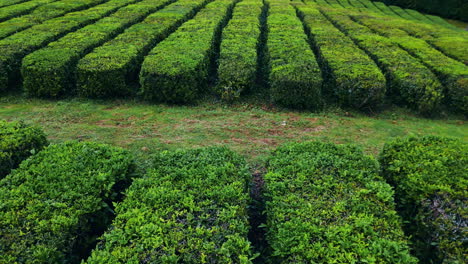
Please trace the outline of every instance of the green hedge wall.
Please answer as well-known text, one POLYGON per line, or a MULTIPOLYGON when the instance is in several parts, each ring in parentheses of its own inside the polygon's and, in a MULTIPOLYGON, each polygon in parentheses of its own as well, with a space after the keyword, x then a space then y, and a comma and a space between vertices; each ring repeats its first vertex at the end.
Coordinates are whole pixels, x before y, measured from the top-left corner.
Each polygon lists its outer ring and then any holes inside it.
POLYGON ((77 66, 77 89, 79 95, 87 97, 95 97, 99 98, 106 97, 125 96, 130 94, 134 91, 129 89, 133 83, 137 82, 139 70, 145 56, 156 44, 164 39, 182 23, 191 18, 205 5, 210 1, 206 0, 180 0, 171 4, 159 11, 150 15, 142 22, 134 25, 118 36, 114 39, 97 48, 80 60, 77 66))
POLYGON ((435 14, 448 18, 452 18, 462 20, 468 22, 468 2, 464 0, 384 0, 382 1, 388 4, 393 4, 408 8, 414 9, 428 13, 435 14))
POLYGON ((393 190, 378 174, 378 164, 372 157, 364 155, 361 150, 351 146, 344 146, 329 143, 309 142, 289 144, 278 148, 271 157, 267 167, 268 171, 265 177, 265 188, 267 223, 267 240, 271 248, 271 263, 417 263, 416 259, 410 255, 406 239, 401 228, 401 221, 394 209, 393 190))
POLYGON ((0 22, 7 20, 16 16, 19 16, 27 13, 42 5, 46 4, 51 3, 59 0, 32 0, 27 2, 1 8, 0 9, 0 22))
POLYGON ((269 8, 268 12, 267 25, 268 35, 266 44, 268 63, 268 81, 270 88, 272 101, 280 105, 293 108, 304 109, 319 109, 323 106, 322 91, 322 86, 323 82, 321 70, 311 49, 306 35, 304 31, 302 23, 296 15, 295 9, 286 0, 271 0, 265 1, 269 8))
POLYGON ((4 38, 10 35, 30 27, 41 23, 45 21, 65 14, 69 12, 85 9, 89 8, 95 5, 100 4, 107 0, 62 0, 40 6, 30 13, 22 16, 16 17, 0 23, 0 39, 4 38))
POLYGON ((21 76, 20 72, 22 59, 28 54, 45 46, 49 43, 58 39, 64 35, 72 31, 94 22, 114 12, 118 9, 122 7, 137 1, 138 0, 112 0, 107 2, 85 10, 68 13, 63 16, 48 20, 41 24, 32 27, 0 40, 0 72, 0 92, 6 90, 11 84, 15 84, 21 80, 21 76))
POLYGON ((192 19, 182 25, 179 29, 157 45, 144 60, 140 73, 141 94, 146 100, 175 103, 189 103, 195 101, 201 94, 203 89, 207 87, 209 75, 216 44, 219 40, 222 28, 225 25, 234 5, 237 0, 216 0, 208 5, 203 9, 192 19))
POLYGON ((234 10, 232 18, 227 26, 223 29, 219 60, 218 77, 218 83, 216 87, 217 94, 224 100, 231 101, 239 97, 243 91, 252 88, 255 83, 257 76, 257 50, 259 46, 261 34, 260 21, 264 5, 262 0, 244 0, 237 4, 234 10))
POLYGON ((341 105, 348 106, 355 108, 375 108, 382 104, 385 96, 386 88, 386 80, 383 74, 373 60, 350 39, 332 24, 326 17, 322 15, 318 9, 312 6, 297 5, 300 15, 314 47, 317 51, 318 57, 321 62, 325 75, 327 83, 326 88, 328 95, 335 100, 341 105))
POLYGON ((126 193, 126 199, 116 207, 117 215, 110 230, 103 235, 101 241, 86 263, 251 263, 252 255, 250 243, 247 239, 248 227, 247 207, 249 202, 248 183, 250 176, 246 163, 242 157, 225 148, 220 147, 182 151, 162 152, 154 157, 151 168, 145 177, 135 180, 126 193))
POLYGON ((3 120, 0 120, 0 179, 6 176, 10 171, 12 169, 16 168, 20 163, 31 155, 43 149, 48 143, 46 136, 39 128, 29 126, 21 122, 7 122, 3 120))
POLYGON ((80 58, 90 51, 94 48, 101 45, 110 39, 122 32, 125 28, 142 20, 149 14, 158 10, 174 0, 140 0, 135 3, 122 8, 111 15, 67 35, 57 41, 51 43, 46 47, 30 54, 23 59, 21 72, 23 77, 23 89, 30 95, 42 97, 55 97, 67 94, 74 94, 76 87, 76 66, 80 58))
POLYGON ((99 230, 103 230, 110 221, 112 214, 111 206, 116 197, 116 186, 120 186, 121 182, 126 181, 133 168, 131 155, 122 149, 94 143, 84 143, 68 142, 57 145, 51 145, 22 163, 19 168, 0 181, 0 263, 77 263, 93 243, 99 230))
POLYGON ((466 263, 467 252, 468 196, 468 144, 459 140, 430 136, 418 138, 414 137, 398 139, 386 144, 380 158, 382 166, 383 175, 394 188, 397 206, 407 224, 406 225, 407 231, 413 238, 415 250, 422 263, 446 263, 457 264, 466 263))

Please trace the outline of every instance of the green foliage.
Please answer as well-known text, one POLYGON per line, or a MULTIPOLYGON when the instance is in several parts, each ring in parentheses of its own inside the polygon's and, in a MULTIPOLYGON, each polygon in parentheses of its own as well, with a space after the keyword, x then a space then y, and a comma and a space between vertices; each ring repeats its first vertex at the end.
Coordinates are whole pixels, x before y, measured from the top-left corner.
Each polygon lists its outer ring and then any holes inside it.
POLYGON ((215 45, 219 40, 221 30, 227 21, 236 0, 216 0, 208 5, 203 9, 191 20, 183 24, 178 30, 156 46, 145 59, 142 66, 140 74, 141 94, 147 100, 177 103, 182 103, 193 102, 200 94, 202 89, 208 85, 208 76, 214 54, 215 45))
MULTIPOLYGON (((82 11, 72 12, 60 17, 48 20, 41 24, 36 25, 30 28, 17 33, 4 39, 0 40, 0 72, 0 91, 4 91, 12 84, 21 80, 20 72, 21 66, 21 60, 28 54, 45 46, 46 44, 56 40, 65 34, 91 23, 101 18, 106 16, 120 8, 138 0, 112 0, 105 3, 82 11)), ((55 76, 47 76, 53 79, 55 76)))
POLYGON ((43 149, 48 143, 46 136, 41 129, 26 125, 21 122, 7 122, 0 119, 0 179, 7 175, 10 171, 12 169, 16 168, 20 163, 31 155, 43 149))
POLYGON ((133 167, 133 162, 129 153, 119 148, 93 143, 87 143, 68 142, 58 145, 51 145, 42 151, 23 162, 20 166, 0 182, 0 263, 62 263, 77 262, 80 251, 85 251, 95 240, 95 235, 109 223, 112 214, 111 203, 116 197, 116 188, 121 182, 126 181, 133 167))
POLYGON ((24 3, 22 3, 1 8, 0 9, 0 22, 3 21, 7 20, 16 16, 18 16, 29 12, 42 5, 56 1, 58 0, 32 0, 24 3))
POLYGON ((353 43, 354 42, 339 30, 324 16, 320 12, 317 8, 306 6, 297 6, 307 31, 317 53, 323 67, 327 83, 326 88, 327 92, 342 105, 349 106, 356 108, 373 108, 382 104, 386 89, 386 81, 384 76, 373 60, 363 51, 353 43))
POLYGON ((41 23, 47 20, 66 14, 66 13, 82 9, 85 9, 90 7, 101 3, 106 0, 60 0, 62 1, 57 1, 47 4, 41 6, 35 9, 29 14, 18 17, 13 18, 4 22, 0 23, 0 39, 4 38, 19 31, 23 30, 30 27, 41 23))
POLYGON ((218 75, 219 81, 217 85, 216 92, 223 99, 227 101, 231 101, 239 97, 241 93, 245 90, 253 87, 257 76, 257 49, 259 45, 260 37, 260 21, 263 9, 263 0, 244 0, 236 5, 234 10, 232 19, 223 31, 220 52, 218 75))
POLYGON ((70 93, 75 89, 76 83, 75 77, 76 65, 79 59, 95 47, 101 45, 118 34, 122 32, 124 28, 139 21, 149 14, 159 9, 172 0, 145 0, 141 1, 132 1, 137 3, 123 7, 111 15, 100 20, 93 24, 82 28, 75 32, 69 34, 57 41, 51 43, 46 47, 30 54, 23 59, 21 72, 24 80, 23 87, 28 95, 43 97, 55 97, 70 93))
POLYGON ((319 109, 323 106, 322 93, 321 91, 323 82, 321 70, 311 49, 301 21, 297 18, 295 10, 287 1, 277 0, 270 0, 265 2, 269 5, 269 14, 267 19, 268 37, 267 44, 269 76, 269 84, 271 92, 271 97, 274 102, 287 107, 302 109, 319 109))
POLYGON ((413 137, 398 139, 385 145, 380 158, 383 174, 387 181, 393 185, 398 208, 407 224, 408 233, 412 235, 415 245, 416 252, 422 263, 446 263, 457 264, 466 263, 467 246, 466 241, 467 236, 468 212, 467 202, 468 192, 468 145, 464 142, 453 139, 431 136, 427 136, 419 138, 413 137))
POLYGON ((458 19, 468 21, 468 2, 464 0, 384 0, 385 3, 389 4, 393 4, 422 11, 427 13, 436 14, 444 17, 458 19))
POLYGON ((145 177, 136 180, 127 191, 125 200, 116 207, 117 216, 113 222, 111 229, 103 235, 102 240, 86 263, 251 263, 252 256, 250 243, 247 239, 248 227, 247 207, 249 199, 247 186, 250 176, 246 163, 242 157, 225 148, 211 148, 170 152, 164 151, 154 156, 151 167, 145 177))
POLYGON ((265 182, 267 225, 267 238, 272 249, 271 263, 416 263, 416 259, 409 254, 408 246, 401 227, 401 221, 394 209, 393 192, 391 188, 378 174, 378 164, 372 157, 364 155, 361 150, 351 146, 336 145, 331 143, 310 142, 285 145, 277 149, 268 162, 268 173, 264 176, 265 182))
POLYGON ((29 0, 4 0, 0 3, 0 7, 3 7, 12 5, 17 4, 28 1, 29 0))
POLYGON ((190 18, 203 6, 209 1, 205 0, 180 0, 149 16, 143 21, 129 28, 112 40, 97 48, 79 61, 77 68, 78 93, 82 96, 91 97, 105 97, 122 96, 130 94, 129 85, 136 80, 145 55, 159 42, 164 39, 182 23, 190 18))

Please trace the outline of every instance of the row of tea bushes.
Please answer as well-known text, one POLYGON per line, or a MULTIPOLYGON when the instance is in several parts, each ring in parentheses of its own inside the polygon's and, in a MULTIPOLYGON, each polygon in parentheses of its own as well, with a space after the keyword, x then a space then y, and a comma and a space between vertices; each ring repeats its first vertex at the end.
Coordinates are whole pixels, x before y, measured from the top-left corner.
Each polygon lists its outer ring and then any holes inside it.
POLYGON ((395 189, 395 197, 398 209, 406 222, 406 230, 412 237, 416 254, 420 259, 421 263, 448 263, 457 264, 466 263, 467 253, 468 196, 468 143, 457 140, 430 136, 425 137, 398 139, 385 145, 380 159, 384 176, 395 189))
POLYGON ((310 143, 291 144, 280 147, 273 154, 268 163, 265 179, 265 189, 267 221, 266 225, 267 231, 266 237, 272 250, 271 257, 275 263, 417 263, 416 259, 410 255, 408 245, 401 227, 401 222, 395 210, 392 189, 378 174, 378 165, 375 159, 364 155, 361 150, 351 146, 342 146, 329 143, 309 142, 310 143))
POLYGON ((184 151, 162 152, 153 158, 152 165, 145 177, 136 179, 126 193, 126 199, 115 208, 117 215, 110 230, 104 234, 101 241, 86 263, 250 263, 253 256, 250 243, 247 238, 249 228, 247 210, 249 201, 248 186, 250 175, 247 165, 242 157, 225 148, 220 147, 184 151))
POLYGON ((324 91, 330 93, 330 98, 336 98, 340 105, 350 106, 357 109, 367 107, 373 108, 382 104, 386 90, 386 81, 384 76, 376 64, 366 53, 353 43, 353 41, 338 29, 324 16, 320 12, 317 8, 311 6, 297 5, 298 10, 315 49, 317 50, 318 58, 321 63, 325 78, 328 81, 324 91))
POLYGON ((7 122, 3 120, 0 120, 0 180, 4 177, 13 169, 17 167, 20 163, 31 155, 38 152, 48 145, 48 142, 44 133, 38 128, 29 126, 21 122, 7 122))
POLYGON ((29 1, 31 0, 3 0, 0 4, 0 8, 7 6, 18 4, 24 2, 29 1))
POLYGON ((66 94, 71 94, 76 88, 76 77, 75 79, 76 67, 79 59, 94 48, 99 46, 122 32, 125 28, 142 20, 149 14, 158 10, 174 0, 142 0, 120 9, 114 13, 74 32, 70 33, 56 41, 51 43, 46 47, 32 53, 27 56, 23 59, 21 71, 23 79, 23 88, 28 95, 40 97, 57 97, 66 94))
POLYGON ((0 39, 4 38, 10 35, 30 27, 41 23, 45 21, 65 14, 69 12, 75 11, 88 8, 101 3, 105 2, 107 0, 61 0, 40 6, 30 13, 22 16, 16 17, 0 23, 0 39))
POLYGON ((424 65, 398 46, 389 39, 383 36, 376 35, 368 28, 355 22, 346 14, 341 11, 324 8, 320 8, 321 12, 340 29, 348 36, 362 49, 373 58, 384 72, 387 80, 389 90, 387 95, 391 95, 393 101, 400 104, 404 104, 424 114, 430 114, 437 110, 441 103, 443 98, 443 87, 434 74, 424 65))
POLYGON ((382 1, 388 4, 393 4, 426 12, 426 13, 435 14, 439 15, 443 17, 458 19, 468 21, 468 3, 464 0, 402 0, 377 0, 382 1))
POLYGON ((112 201, 115 201, 118 188, 126 181, 133 168, 131 155, 122 149, 94 143, 80 143, 70 142, 57 145, 51 145, 28 159, 22 162, 20 167, 0 181, 0 263, 76 263, 95 241, 95 235, 108 226, 112 216, 112 201))
POLYGON ((72 12, 60 17, 48 20, 41 24, 32 27, 0 40, 0 72, 0 91, 4 91, 10 86, 21 80, 20 72, 22 59, 28 54, 45 46, 49 43, 54 41, 66 34, 111 14, 120 8, 138 1, 139 0, 112 0, 102 4, 82 11, 72 12))
POLYGON ((219 60, 218 76, 219 80, 216 89, 216 91, 221 98, 228 101, 238 98, 243 91, 252 88, 255 83, 257 75, 257 64, 258 58, 257 53, 260 41, 261 33, 261 23, 260 19, 264 9, 264 5, 262 0, 244 0, 237 4, 233 12, 233 16, 228 25, 223 29, 219 60))
POLYGON ((138 73, 145 56, 156 44, 164 39, 181 24, 191 18, 203 7, 210 1, 208 0, 179 0, 156 12, 150 15, 140 23, 136 24, 129 28, 112 40, 97 48, 80 60, 77 66, 77 91, 79 95, 87 97, 94 97, 98 98, 119 96, 132 95, 131 84, 138 79, 138 73))
POLYGON ((44 5, 48 3, 51 3, 59 0, 32 0, 26 2, 15 5, 8 6, 1 8, 0 9, 0 22, 4 21, 19 15, 25 14, 29 12, 42 5, 44 5))
POLYGON ((271 97, 274 102, 284 106, 295 108, 315 109, 319 109, 323 106, 322 91, 323 78, 321 70, 311 49, 306 35, 304 31, 302 23, 296 15, 295 9, 285 0, 267 0, 268 10, 267 26, 268 34, 266 46, 268 59, 268 80, 271 92, 271 97))
POLYGON ((219 42, 222 29, 227 22, 234 6, 237 0, 217 0, 209 4, 192 19, 185 23, 166 39, 158 44, 145 58, 142 65, 140 73, 141 94, 146 100, 176 103, 187 103, 192 102, 199 97, 202 90, 208 86, 209 77, 209 73, 213 63, 214 53, 216 46, 219 42))

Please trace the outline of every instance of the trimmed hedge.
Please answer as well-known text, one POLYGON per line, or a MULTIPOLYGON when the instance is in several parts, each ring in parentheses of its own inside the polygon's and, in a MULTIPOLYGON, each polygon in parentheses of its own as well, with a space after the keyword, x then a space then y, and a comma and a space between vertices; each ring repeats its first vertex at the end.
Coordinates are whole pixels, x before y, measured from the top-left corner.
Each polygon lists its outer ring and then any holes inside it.
POLYGON ((308 42, 307 36, 304 31, 302 23, 296 15, 295 9, 289 3, 289 1, 275 0, 264 1, 269 6, 267 22, 268 35, 266 46, 267 51, 269 76, 268 77, 272 101, 278 104, 292 108, 307 109, 319 109, 323 107, 322 90, 322 73, 308 42))
POLYGON ((219 80, 216 89, 217 94, 223 99, 227 101, 231 101, 239 97, 243 91, 252 88, 255 83, 257 75, 257 50, 259 46, 261 31, 260 21, 264 5, 262 0, 244 0, 237 4, 234 10, 232 19, 223 31, 220 52, 218 74, 219 80))
POLYGON ((1 4, 0 2, 0 7, 2 7, 18 4, 24 2, 29 1, 31 0, 2 0, 1 4))
POLYGON ((234 5, 237 0, 216 0, 208 5, 203 9, 192 19, 182 25, 178 30, 156 46, 144 60, 140 73, 141 94, 146 100, 176 103, 187 103, 195 101, 200 95, 202 91, 208 84, 209 73, 214 55, 215 47, 219 40, 222 28, 226 23, 234 5))
POLYGON ((434 25, 435 23, 427 17, 422 14, 419 12, 415 10, 411 9, 405 9, 405 10, 407 13, 418 21, 434 25))
POLYGON ((97 48, 80 60, 77 66, 77 87, 79 96, 103 98, 101 97, 124 96, 133 93, 129 88, 138 78, 138 72, 146 54, 159 42, 164 39, 182 23, 193 17, 209 0, 180 0, 155 13, 150 15, 142 22, 134 25, 118 36, 114 39, 97 48))
POLYGON ((0 120, 0 179, 6 176, 10 171, 18 166, 20 162, 27 158, 31 155, 43 149, 48 143, 46 136, 39 128, 29 126, 21 122, 7 122, 3 120, 0 120))
POLYGON ((103 17, 107 16, 122 7, 135 2, 139 0, 112 0, 103 4, 81 11, 69 13, 63 16, 48 20, 43 23, 17 33, 4 39, 0 40, 0 72, 0 92, 6 89, 13 84, 17 83, 21 78, 20 70, 21 66, 21 60, 28 54, 43 47, 49 43, 58 39, 64 35, 70 32, 86 25, 94 22, 103 17))
POLYGON ((417 137, 397 139, 384 145, 380 158, 383 175, 394 188, 397 206, 406 223, 406 231, 412 236, 416 253, 422 263, 446 263, 457 264, 466 263, 467 251, 468 198, 468 144, 458 140, 433 136, 417 137))
POLYGON ((345 13, 334 10, 321 8, 322 13, 341 30, 347 34, 357 45, 368 53, 378 64, 383 70, 388 81, 389 94, 394 102, 399 104, 403 103, 423 114, 430 114, 437 110, 441 103, 443 98, 443 87, 434 74, 425 66, 401 48, 391 40, 385 37, 374 34, 370 29, 355 22, 349 18, 350 10, 345 13))
POLYGON ((392 22, 391 18, 378 17, 380 18, 359 15, 353 15, 353 18, 378 33, 387 37, 407 51, 413 56, 419 59, 429 68, 437 74, 439 78, 446 88, 446 97, 455 110, 468 115, 468 67, 462 63, 446 56, 442 53, 434 48, 424 40, 412 37, 407 33, 393 26, 393 24, 384 21, 387 19, 392 22))
POLYGON ((75 11, 88 8, 101 3, 105 2, 106 0, 62 0, 46 4, 41 6, 37 8, 29 14, 18 17, 13 18, 0 24, 0 39, 4 38, 15 33, 30 27, 41 23, 45 21, 65 14, 69 12, 75 11))
POLYGON ((410 255, 406 239, 401 228, 401 221, 394 209, 393 190, 378 174, 378 165, 374 158, 364 155, 361 150, 351 146, 336 145, 331 143, 309 142, 288 144, 277 149, 269 160, 267 173, 264 177, 265 181, 265 188, 267 223, 266 237, 272 249, 271 258, 273 263, 417 263, 416 259, 410 255))
POLYGON ((390 5, 389 8, 399 16, 404 19, 411 20, 416 20, 417 22, 416 18, 415 18, 410 15, 403 9, 401 7, 395 6, 390 5))
POLYGON ((435 14, 445 17, 468 21, 468 2, 465 0, 384 0, 385 3, 389 4, 393 4, 408 8, 414 9, 428 13, 435 14))
POLYGON ((76 66, 80 58, 90 51, 94 48, 101 45, 110 39, 122 32, 125 28, 142 20, 149 14, 158 10, 174 0, 142 0, 120 9, 108 17, 103 18, 94 23, 69 34, 57 41, 51 43, 46 47, 30 54, 23 59, 22 67, 21 71, 23 79, 23 87, 28 95, 43 97, 56 97, 73 93, 76 87, 76 66))
POLYGON ((381 2, 374 2, 374 5, 378 7, 385 15, 387 15, 395 17, 399 17, 396 13, 391 10, 388 6, 381 2))
POLYGON ((248 228, 247 206, 249 202, 248 183, 250 176, 246 162, 240 156, 225 148, 220 147, 184 151, 162 152, 154 157, 152 167, 145 177, 135 180, 126 193, 126 199, 116 207, 117 215, 110 230, 105 233, 97 247, 92 253, 86 263, 251 263, 252 255, 251 245, 247 238, 248 228))
POLYGON ((0 8, 0 22, 4 21, 17 16, 28 13, 38 7, 42 5, 43 5, 54 2, 59 0, 32 0, 27 2, 26 2, 15 5, 3 7, 4 8, 0 8))
POLYGON ((112 202, 117 197, 116 188, 123 182, 129 180, 128 176, 133 167, 132 159, 128 153, 122 149, 94 143, 86 143, 69 142, 61 144, 52 145, 22 163, 18 169, 14 171, 0 182, 0 263, 63 263, 76 262, 80 259, 80 255, 86 255, 88 248, 93 245, 96 236, 110 221, 112 214, 112 202))
POLYGON ((312 42, 316 50, 327 80, 327 91, 331 97, 337 100, 339 104, 356 108, 372 108, 381 105, 385 96, 386 88, 386 81, 384 76, 373 60, 330 22, 327 18, 323 16, 317 8, 309 6, 302 6, 298 5, 297 8, 312 42))
POLYGON ((378 7, 374 5, 372 1, 368 0, 357 0, 360 2, 369 10, 374 11, 374 12, 379 14, 383 14, 383 13, 378 7))

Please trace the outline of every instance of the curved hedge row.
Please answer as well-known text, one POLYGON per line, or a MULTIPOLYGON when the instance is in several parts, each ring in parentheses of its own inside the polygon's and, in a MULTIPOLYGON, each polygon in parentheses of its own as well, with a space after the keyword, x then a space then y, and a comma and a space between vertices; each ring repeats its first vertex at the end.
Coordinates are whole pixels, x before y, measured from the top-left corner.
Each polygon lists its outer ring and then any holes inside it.
POLYGON ((319 109, 323 106, 322 91, 322 73, 309 44, 301 22, 297 16, 294 8, 285 0, 270 0, 265 1, 269 7, 267 22, 268 35, 266 45, 267 51, 269 75, 268 77, 272 100, 281 105, 294 108, 319 109))
POLYGON ((7 122, 0 119, 0 179, 6 176, 10 171, 10 170, 15 168, 25 159, 31 155, 43 149, 48 143, 46 136, 41 129, 29 126, 21 122, 7 122))
POLYGON ((209 72, 214 54, 215 45, 219 40, 222 28, 226 23, 234 5, 237 0, 216 0, 208 5, 203 9, 191 20, 183 24, 179 29, 157 45, 144 60, 140 73, 141 94, 147 100, 177 103, 185 103, 192 102, 200 96, 201 90, 208 85, 209 72))
POLYGON ((323 16, 317 8, 310 6, 297 5, 300 15, 320 60, 324 71, 327 82, 327 92, 342 105, 358 108, 362 108, 367 107, 372 108, 381 105, 385 96, 386 88, 386 81, 384 76, 373 60, 330 22, 327 18, 323 16))
POLYGON ((83 143, 70 142, 62 144, 51 145, 22 163, 19 168, 0 181, 0 263, 61 263, 76 262, 95 241, 95 237, 110 221, 112 214, 111 207, 116 195, 116 188, 121 182, 126 181, 133 167, 132 159, 128 153, 122 149, 94 143, 83 143))
POLYGON ((389 87, 389 95, 391 95, 394 102, 399 104, 403 103, 423 114, 432 114, 440 105, 443 98, 443 87, 434 74, 425 66, 386 37, 375 35, 370 29, 351 20, 348 15, 354 13, 347 11, 345 15, 342 11, 320 8, 324 15, 331 20, 334 24, 348 35, 358 46, 366 51, 378 64, 383 70, 388 81, 389 87))
POLYGON ((103 235, 102 240, 86 263, 251 263, 252 255, 250 243, 247 239, 248 227, 247 209, 249 198, 247 186, 250 176, 246 163, 240 156, 225 148, 208 148, 187 151, 163 152, 155 156, 152 167, 144 178, 136 179, 127 191, 125 200, 116 207, 117 215, 110 230, 103 235))
POLYGON ((361 150, 350 146, 343 146, 327 143, 310 142, 282 146, 275 151, 268 164, 268 173, 264 176, 265 182, 267 225, 267 238, 272 249, 272 263, 417 263, 416 259, 409 254, 409 249, 401 227, 401 221, 394 209, 393 191, 378 174, 378 164, 373 158, 364 155, 361 150))
POLYGON ((131 94, 130 85, 138 79, 138 72, 146 54, 159 42, 164 39, 182 23, 195 15, 209 0, 180 0, 169 5, 163 9, 155 13, 150 15, 142 22, 134 25, 126 30, 114 39, 97 48, 80 60, 77 66, 77 89, 79 95, 89 97, 101 97, 122 96, 131 94))
POLYGON ((125 28, 142 20, 149 14, 158 10, 174 0, 140 0, 135 3, 122 8, 111 15, 101 19, 92 24, 71 33, 41 49, 30 54, 23 59, 21 71, 23 79, 23 88, 27 94, 40 97, 57 97, 66 94, 70 94, 74 92, 76 88, 76 66, 80 58, 90 51, 94 48, 101 45, 118 34, 122 32, 125 28))
POLYGON ((422 263, 466 263, 467 252, 468 196, 468 145, 464 142, 452 139, 430 136, 418 138, 413 137, 402 139, 398 139, 385 145, 380 158, 384 177, 394 186, 397 206, 406 222, 407 232, 412 235, 416 252, 422 263))
POLYGON ((257 75, 257 50, 259 45, 261 33, 261 28, 260 21, 264 5, 262 0, 244 0, 237 4, 234 10, 232 18, 227 26, 223 29, 219 60, 218 76, 219 80, 215 91, 220 95, 223 100, 230 101, 239 97, 244 90, 252 88, 255 83, 257 75))
POLYGON ((419 10, 427 13, 436 14, 448 18, 460 19, 461 20, 468 21, 468 2, 464 0, 384 0, 385 3, 389 4, 393 4, 408 8, 419 10))
POLYGON ((25 14, 29 12, 42 5, 43 5, 54 2, 59 0, 34 0, 26 2, 15 5, 8 6, 1 8, 0 9, 0 22, 4 21, 19 15, 25 14))
POLYGON ((101 3, 105 2, 107 0, 62 0, 43 5, 37 8, 32 12, 26 15, 21 16, 13 18, 4 22, 0 23, 0 39, 4 38, 10 35, 30 27, 41 23, 45 21, 65 14, 69 12, 76 11, 88 8, 101 3))
POLYGON ((0 40, 0 72, 0 91, 6 90, 10 86, 21 80, 20 72, 21 66, 21 60, 28 54, 40 48, 70 32, 93 22, 114 12, 120 8, 139 0, 112 0, 103 4, 81 11, 69 13, 64 16, 48 20, 43 23, 17 33, 4 39, 0 40))
POLYGON ((358 2, 359 2, 363 5, 369 10, 374 12, 378 14, 382 14, 385 13, 381 10, 375 5, 374 5, 372 1, 368 0, 358 0, 358 2))

